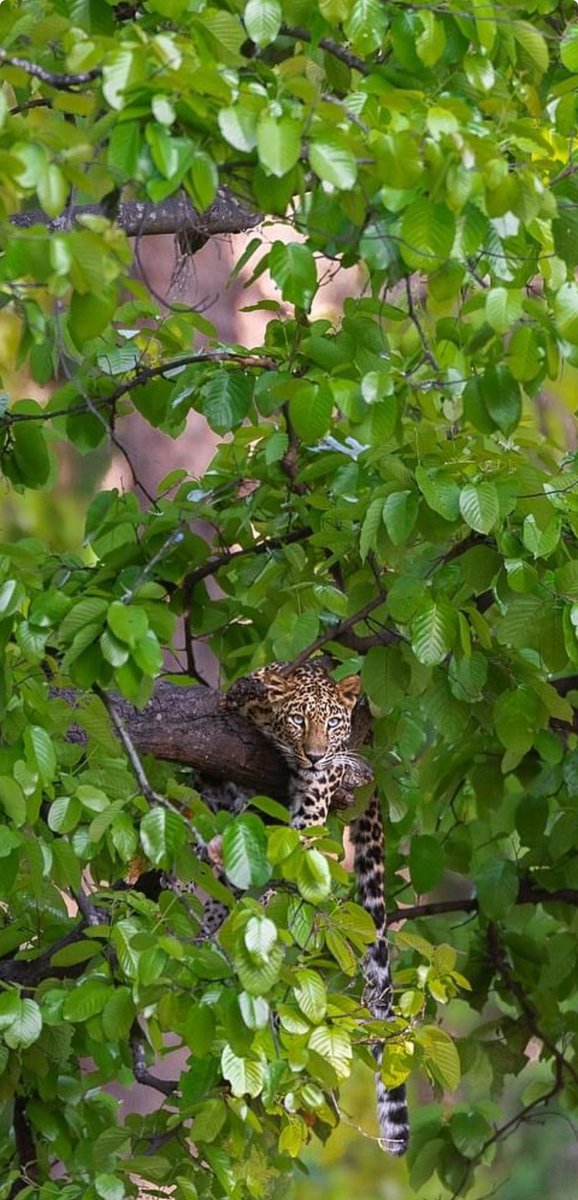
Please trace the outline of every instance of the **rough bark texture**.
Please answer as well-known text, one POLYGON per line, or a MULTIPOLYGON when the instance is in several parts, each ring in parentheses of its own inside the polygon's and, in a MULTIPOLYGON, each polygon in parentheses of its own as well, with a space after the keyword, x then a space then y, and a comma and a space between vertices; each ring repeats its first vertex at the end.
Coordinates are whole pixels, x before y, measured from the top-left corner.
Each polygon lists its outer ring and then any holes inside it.
MULTIPOLYGON (((115 216, 115 222, 129 237, 142 237, 154 234, 170 234, 190 232, 207 237, 219 234, 240 232, 259 224, 262 218, 242 205, 240 201, 225 188, 220 188, 212 205, 202 215, 194 208, 185 194, 181 193, 157 204, 140 201, 128 201, 119 203, 115 216)), ((86 215, 104 215, 104 209, 98 205, 83 205, 66 209, 62 215, 51 221, 42 210, 30 210, 11 215, 10 220, 13 225, 20 228, 28 228, 34 225, 44 225, 54 231, 65 230, 71 227, 77 218, 86 215)))

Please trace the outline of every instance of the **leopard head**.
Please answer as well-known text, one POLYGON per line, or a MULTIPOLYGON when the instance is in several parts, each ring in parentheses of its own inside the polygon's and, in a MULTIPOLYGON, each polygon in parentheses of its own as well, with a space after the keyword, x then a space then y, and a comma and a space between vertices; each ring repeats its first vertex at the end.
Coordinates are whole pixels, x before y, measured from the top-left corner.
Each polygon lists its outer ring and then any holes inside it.
POLYGON ((260 673, 267 690, 267 702, 270 707, 267 733, 276 743, 291 766, 301 769, 320 769, 327 765, 334 755, 347 749, 351 730, 351 716, 359 693, 360 681, 358 676, 349 676, 336 683, 322 668, 310 663, 285 674, 276 669, 276 664, 260 673))

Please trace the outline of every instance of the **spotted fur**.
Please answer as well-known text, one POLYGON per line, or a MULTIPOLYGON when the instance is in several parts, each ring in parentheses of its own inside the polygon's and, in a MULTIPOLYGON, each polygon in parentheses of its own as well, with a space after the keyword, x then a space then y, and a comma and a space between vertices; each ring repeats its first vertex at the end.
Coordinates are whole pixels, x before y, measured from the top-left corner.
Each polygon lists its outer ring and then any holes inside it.
MULTIPOLYGON (((237 681, 228 694, 227 707, 243 713, 279 748, 291 770, 291 823, 296 829, 326 823, 330 806, 352 799, 353 789, 372 778, 367 764, 348 750, 352 714, 359 692, 359 679, 355 675, 336 682, 314 661, 291 671, 282 664, 275 663, 237 681)), ((378 799, 373 798, 366 812, 351 825, 351 833, 355 851, 355 869, 361 903, 374 919, 377 940, 369 947, 364 963, 366 1003, 374 1018, 387 1020, 392 1010, 392 988, 387 937, 384 883, 384 832, 378 799)), ((410 1136, 404 1086, 387 1090, 378 1071, 376 1083, 380 1144, 393 1155, 405 1154, 410 1136)), ((380 1042, 374 1049, 377 1064, 381 1064, 383 1047, 380 1042)))

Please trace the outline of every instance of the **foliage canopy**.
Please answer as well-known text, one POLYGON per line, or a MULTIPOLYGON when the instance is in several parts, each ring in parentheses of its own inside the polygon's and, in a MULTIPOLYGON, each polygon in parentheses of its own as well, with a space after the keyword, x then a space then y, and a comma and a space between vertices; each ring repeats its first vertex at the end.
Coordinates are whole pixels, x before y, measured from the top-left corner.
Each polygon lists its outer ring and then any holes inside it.
POLYGON ((314 1132, 324 1138, 337 1121, 335 1090, 367 1051, 372 1028, 360 1016, 360 958, 372 932, 361 909, 343 897, 349 882, 327 835, 303 848, 279 807, 264 799, 239 818, 204 806, 185 772, 147 761, 148 780, 175 810, 150 801, 109 725, 102 699, 111 690, 140 705, 149 697, 179 616, 185 614, 188 669, 195 676, 195 639, 209 640, 227 681, 274 658, 292 659, 323 644, 345 674, 359 670, 375 716, 373 762, 389 822, 390 893, 409 906, 452 876, 450 898, 399 926, 398 1016, 383 1059, 386 1082, 398 1083, 416 1068, 440 1095, 461 1088, 453 1106, 416 1105, 409 1171, 415 1193, 437 1172, 436 1195, 462 1195, 510 1128, 554 1099, 572 1113, 578 1104, 576 939, 578 742, 572 701, 578 663, 578 472, 561 401, 547 400, 578 364, 578 167, 575 156, 578 25, 571 2, 405 4, 381 0, 157 0, 113 5, 101 0, 5 0, 0 6, 0 366, 7 388, 0 419, 1 467, 9 488, 48 489, 57 482, 60 443, 88 455, 112 436, 116 418, 135 409, 148 424, 177 439, 193 407, 225 441, 199 482, 176 470, 142 506, 133 493, 100 492, 87 510, 84 551, 65 555, 35 536, 0 546, 0 716, 0 899, 0 1038, 2 1195, 120 1200, 137 1192, 137 1175, 182 1197, 261 1197, 277 1184, 314 1132), (180 305, 164 311, 131 272, 133 256, 118 200, 161 206, 183 190, 211 235, 214 207, 235 197, 266 221, 248 241, 235 271, 270 276, 270 317, 262 346, 224 345, 206 316, 180 305), (232 909, 217 942, 196 946, 197 904, 114 890, 138 851, 152 865, 206 885, 232 909), (118 1101, 101 1086, 144 1077, 169 1033, 191 1052, 176 1093, 149 1076, 168 1097, 158 1113, 116 1123, 118 1101), (357 285, 334 320, 320 315, 324 281, 343 267, 358 268, 357 285), (195 855, 190 823, 205 840, 222 832, 227 886, 211 880, 195 855), (87 744, 65 740, 72 713, 53 685, 88 693, 76 716, 87 744), (501 1087, 509 1075, 521 1076, 519 1109, 502 1114, 501 1087), (272 878, 282 884, 265 913, 257 897, 272 878), (214 546, 193 531, 199 519, 214 529, 214 546), (529 1041, 540 1064, 527 1084, 529 1041), (456 910, 476 917, 456 927, 456 910))

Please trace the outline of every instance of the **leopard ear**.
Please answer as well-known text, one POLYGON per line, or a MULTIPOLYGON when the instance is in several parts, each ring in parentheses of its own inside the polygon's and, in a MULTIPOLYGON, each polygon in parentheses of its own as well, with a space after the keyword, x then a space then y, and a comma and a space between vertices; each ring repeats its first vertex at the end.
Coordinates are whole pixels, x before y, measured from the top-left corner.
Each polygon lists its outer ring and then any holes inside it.
POLYGON ((259 682, 263 687, 267 702, 271 704, 284 702, 290 689, 290 684, 287 675, 282 671, 283 664, 274 663, 258 670, 253 677, 259 680, 259 682))
POLYGON ((335 684, 341 700, 349 710, 352 710, 359 696, 361 684, 360 676, 356 675, 352 675, 344 678, 335 684))

